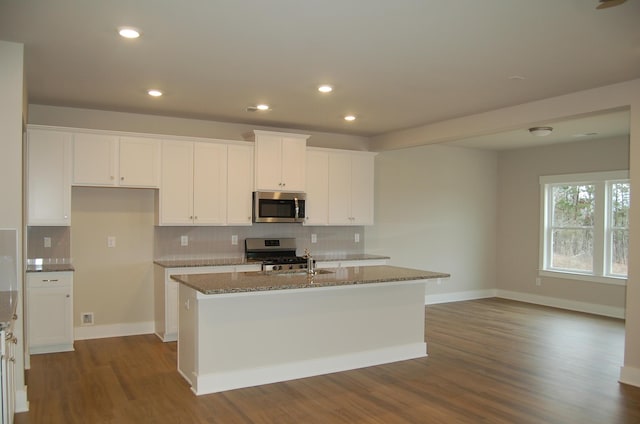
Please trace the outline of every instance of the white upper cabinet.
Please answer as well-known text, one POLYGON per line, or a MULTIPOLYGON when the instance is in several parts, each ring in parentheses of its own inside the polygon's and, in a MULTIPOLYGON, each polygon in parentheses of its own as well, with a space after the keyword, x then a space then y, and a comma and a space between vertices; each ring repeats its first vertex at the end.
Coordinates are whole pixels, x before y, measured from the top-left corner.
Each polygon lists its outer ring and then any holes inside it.
POLYGON ((94 133, 75 133, 74 137, 73 150, 73 184, 88 186, 109 186, 158 188, 160 175, 160 147, 159 140, 141 137, 133 137, 94 133))
POLYGON ((120 137, 119 148, 119 185, 125 187, 142 187, 155 188, 159 187, 160 177, 160 141, 148 138, 138 137, 120 137))
POLYGON ((310 136, 306 135, 261 131, 255 130, 252 135, 255 142, 255 189, 271 191, 305 191, 306 167, 306 140, 310 136))
POLYGON ((228 225, 252 225, 252 202, 253 180, 254 167, 253 158, 254 150, 252 146, 236 145, 229 145, 228 149, 227 164, 228 168, 227 193, 227 221, 228 225))
POLYGON ((194 143, 193 200, 194 225, 226 225, 227 185, 227 146, 223 144, 194 143))
POLYGON ((193 225, 193 143, 177 141, 163 141, 161 148, 161 188, 159 192, 158 212, 157 216, 160 225, 193 225))
POLYGON ((329 153, 328 177, 329 209, 328 225, 373 225, 374 189, 374 154, 355 152, 336 152, 329 153))
POLYGON ((84 133, 76 133, 73 137, 73 185, 80 185, 116 186, 117 182, 116 178, 117 166, 116 158, 118 147, 118 137, 113 135, 84 133))
MULTIPOLYGON (((227 144, 174 141, 163 141, 162 146, 161 187, 159 195, 159 225, 225 225, 227 221, 227 144)), ((245 195, 250 198, 250 191, 245 195)))
POLYGON ((306 175, 306 200, 305 207, 306 217, 304 225, 328 225, 329 195, 329 153, 326 151, 309 149, 307 152, 306 175))
POLYGON ((59 131, 34 129, 29 129, 27 136, 27 226, 69 226, 71 221, 71 155, 72 137, 71 133, 59 131))

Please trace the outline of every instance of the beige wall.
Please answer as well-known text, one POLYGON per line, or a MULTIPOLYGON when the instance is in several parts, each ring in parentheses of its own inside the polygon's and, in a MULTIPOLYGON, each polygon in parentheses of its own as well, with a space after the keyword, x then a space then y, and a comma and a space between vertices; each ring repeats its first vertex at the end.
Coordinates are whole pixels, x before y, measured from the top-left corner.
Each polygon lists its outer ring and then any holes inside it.
MULTIPOLYGON (((517 128, 526 128, 527 124, 545 123, 586 114, 620 108, 630 108, 629 168, 632 188, 640 186, 640 79, 546 99, 521 105, 409 129, 383 135, 372 139, 372 150, 383 150, 452 141, 483 134, 491 134, 517 128)), ((640 202, 632 202, 630 213, 630 251, 629 276, 626 291, 626 321, 625 358, 620 380, 640 387, 640 262, 632 259, 640 256, 640 202)))
POLYGON ((79 128, 134 132, 153 134, 213 138, 232 140, 244 140, 243 134, 255 129, 298 133, 312 135, 308 140, 308 146, 357 150, 369 150, 369 139, 364 137, 322 132, 231 123, 129 113, 62 107, 47 106, 31 104, 29 108, 29 124, 35 124, 79 128))
POLYGON ((497 285, 499 289, 564 299, 580 302, 625 308, 625 286, 620 286, 565 279, 542 277, 540 286, 536 286, 535 280, 538 275, 539 257, 540 191, 539 176, 629 169, 629 143, 627 137, 622 138, 576 142, 551 146, 504 151, 499 154, 498 167, 498 194, 497 285))
POLYGON ((366 228, 366 251, 370 253, 390 255, 392 265, 451 273, 451 279, 439 285, 430 282, 427 289, 428 296, 454 292, 476 292, 495 288, 495 259, 497 163, 497 153, 440 145, 430 145, 380 153, 376 158, 375 201, 375 226, 366 228))
POLYGON ((102 188, 74 187, 72 191, 72 207, 71 252, 75 269, 74 280, 74 326, 79 326, 81 313, 94 312, 94 322, 96 326, 148 323, 153 322, 153 275, 154 191, 149 189, 102 188), (116 236, 116 248, 107 248, 107 236, 116 236))

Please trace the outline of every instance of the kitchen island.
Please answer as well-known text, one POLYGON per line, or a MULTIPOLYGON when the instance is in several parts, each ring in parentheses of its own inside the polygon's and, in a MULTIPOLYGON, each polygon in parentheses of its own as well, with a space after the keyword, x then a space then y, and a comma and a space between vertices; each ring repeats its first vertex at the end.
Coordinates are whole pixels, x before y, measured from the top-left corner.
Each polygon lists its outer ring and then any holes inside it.
POLYGON ((318 274, 309 277, 305 272, 289 273, 243 272, 215 274, 174 275, 170 278, 180 283, 179 295, 178 369, 197 395, 324 374, 426 356, 426 345, 424 337, 424 308, 426 281, 448 277, 448 274, 388 266, 368 266, 317 270, 318 274))

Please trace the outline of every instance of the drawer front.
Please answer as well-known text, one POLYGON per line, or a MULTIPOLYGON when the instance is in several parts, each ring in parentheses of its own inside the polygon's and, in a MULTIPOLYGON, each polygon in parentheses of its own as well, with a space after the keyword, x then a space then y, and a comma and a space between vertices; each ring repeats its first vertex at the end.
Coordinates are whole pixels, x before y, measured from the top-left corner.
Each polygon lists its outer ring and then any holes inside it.
POLYGON ((73 272, 39 272, 35 273, 27 273, 27 282, 28 288, 36 288, 59 287, 68 287, 72 286, 73 276, 73 272))

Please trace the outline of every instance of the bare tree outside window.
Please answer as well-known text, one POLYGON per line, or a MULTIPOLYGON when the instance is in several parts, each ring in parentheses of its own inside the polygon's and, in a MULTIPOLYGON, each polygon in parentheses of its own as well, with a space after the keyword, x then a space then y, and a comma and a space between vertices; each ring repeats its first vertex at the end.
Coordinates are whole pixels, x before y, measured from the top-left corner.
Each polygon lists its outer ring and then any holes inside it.
POLYGON ((610 272, 614 275, 627 275, 628 265, 629 231, 630 184, 627 182, 617 182, 610 185, 610 202, 611 208, 610 212, 611 244, 611 256, 610 272))
POLYGON ((558 269, 571 270, 583 272, 593 272, 594 238, 595 190, 595 185, 589 184, 579 184, 577 185, 558 185, 552 187, 553 210, 552 217, 552 245, 553 253, 551 257, 551 267, 558 269))

